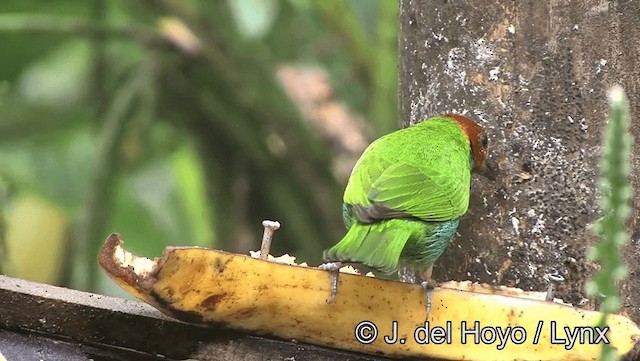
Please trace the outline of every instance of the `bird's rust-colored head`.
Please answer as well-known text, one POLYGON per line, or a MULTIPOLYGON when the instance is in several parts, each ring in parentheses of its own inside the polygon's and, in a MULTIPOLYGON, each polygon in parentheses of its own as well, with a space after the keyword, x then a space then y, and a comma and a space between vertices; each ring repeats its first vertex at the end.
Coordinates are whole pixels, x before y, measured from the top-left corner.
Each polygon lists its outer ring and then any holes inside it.
POLYGON ((457 114, 447 114, 445 116, 455 120, 470 142, 471 146, 472 155, 474 162, 474 167, 473 171, 481 172, 485 170, 485 160, 487 155, 488 139, 483 127, 482 127, 469 118, 465 116, 457 114))

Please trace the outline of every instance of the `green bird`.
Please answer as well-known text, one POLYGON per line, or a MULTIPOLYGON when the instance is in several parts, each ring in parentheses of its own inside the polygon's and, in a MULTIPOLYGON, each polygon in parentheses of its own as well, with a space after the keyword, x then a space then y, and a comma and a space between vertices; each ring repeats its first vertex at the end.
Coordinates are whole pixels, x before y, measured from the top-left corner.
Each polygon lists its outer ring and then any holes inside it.
POLYGON ((337 290, 337 270, 346 262, 363 264, 387 274, 398 272, 401 282, 417 283, 421 281, 427 295, 427 313, 430 305, 431 274, 434 264, 444 251, 458 226, 460 217, 466 213, 469 205, 471 178, 471 171, 485 171, 484 161, 487 153, 487 137, 483 128, 467 117, 461 115, 449 114, 430 118, 411 127, 399 130, 381 137, 369 145, 354 167, 345 190, 343 200, 343 220, 348 231, 341 241, 324 252, 323 257, 327 263, 319 268, 332 271, 332 294, 329 303, 334 302, 337 290))

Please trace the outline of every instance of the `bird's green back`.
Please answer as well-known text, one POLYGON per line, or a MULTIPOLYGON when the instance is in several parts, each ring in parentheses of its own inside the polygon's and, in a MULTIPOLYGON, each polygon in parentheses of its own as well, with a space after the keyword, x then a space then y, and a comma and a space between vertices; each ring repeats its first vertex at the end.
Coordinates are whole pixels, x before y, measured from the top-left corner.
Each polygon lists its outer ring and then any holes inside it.
POLYGON ((437 117, 379 138, 369 146, 354 168, 344 193, 344 200, 346 204, 368 207, 382 207, 386 213, 394 212, 428 221, 442 221, 455 219, 463 215, 468 210, 472 166, 469 141, 455 121, 445 117, 437 117))

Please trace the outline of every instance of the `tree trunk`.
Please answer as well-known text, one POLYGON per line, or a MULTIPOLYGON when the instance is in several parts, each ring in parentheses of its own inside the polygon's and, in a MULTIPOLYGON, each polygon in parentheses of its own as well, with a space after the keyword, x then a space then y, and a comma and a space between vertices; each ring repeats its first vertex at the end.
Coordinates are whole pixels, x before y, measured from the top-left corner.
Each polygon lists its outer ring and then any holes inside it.
MULTIPOLYGON (((597 182, 601 140, 608 110, 606 94, 611 85, 618 83, 624 87, 630 99, 632 119, 639 114, 640 82, 640 2, 633 0, 526 0, 520 1, 400 0, 400 112, 405 125, 413 124, 430 116, 451 112, 465 112, 481 122, 488 131, 491 150, 490 161, 499 168, 497 181, 474 177, 470 210, 461 223, 459 233, 435 267, 435 280, 464 279, 536 290, 546 290, 545 274, 557 272, 566 279, 556 296, 574 304, 585 304, 584 284, 597 267, 586 258, 587 247, 596 240, 588 228, 599 218, 597 182)), ((640 321, 640 246, 637 239, 640 232, 633 221, 630 228, 634 238, 624 251, 629 273, 622 286, 624 310, 636 321, 640 321)), ((640 140, 640 127, 637 122, 632 124, 633 137, 640 140)), ((638 188, 638 173, 632 172, 632 183, 638 188)), ((631 163, 635 171, 640 160, 634 157, 631 163)), ((640 192, 635 192, 634 204, 638 203, 640 192)))

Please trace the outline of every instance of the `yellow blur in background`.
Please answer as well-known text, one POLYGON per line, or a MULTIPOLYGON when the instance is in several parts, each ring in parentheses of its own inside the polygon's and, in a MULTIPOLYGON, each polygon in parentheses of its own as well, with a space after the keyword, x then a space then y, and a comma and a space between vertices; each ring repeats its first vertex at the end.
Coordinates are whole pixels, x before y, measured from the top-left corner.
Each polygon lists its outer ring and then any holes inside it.
POLYGON ((69 222, 61 211, 46 201, 33 195, 23 195, 16 198, 6 213, 8 259, 7 266, 8 275, 35 281, 53 284, 57 283, 62 269, 64 254, 69 233, 69 222))

